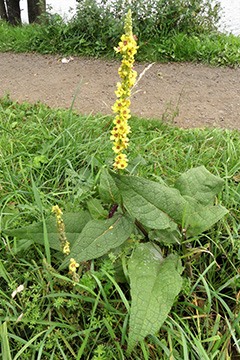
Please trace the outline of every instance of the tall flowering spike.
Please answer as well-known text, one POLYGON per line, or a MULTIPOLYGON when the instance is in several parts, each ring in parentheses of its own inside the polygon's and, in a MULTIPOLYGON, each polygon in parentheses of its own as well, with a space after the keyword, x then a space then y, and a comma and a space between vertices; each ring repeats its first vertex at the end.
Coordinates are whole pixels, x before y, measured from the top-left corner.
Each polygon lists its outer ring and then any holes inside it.
POLYGON ((123 153, 127 148, 129 144, 128 134, 130 133, 130 127, 127 120, 131 117, 129 108, 130 104, 129 98, 131 94, 131 89, 136 80, 137 72, 133 68, 134 56, 137 52, 137 47, 136 38, 132 32, 132 25, 131 10, 129 10, 126 17, 124 28, 125 32, 122 36, 117 48, 114 48, 116 52, 122 53, 122 64, 118 70, 121 80, 122 81, 117 83, 117 91, 115 91, 117 98, 116 102, 112 107, 113 112, 117 114, 113 122, 114 126, 111 132, 110 140, 112 140, 114 145, 112 148, 117 155, 113 167, 116 169, 123 169, 127 167, 127 161, 128 163, 127 155, 123 153))
POLYGON ((55 212, 56 219, 56 223, 59 234, 60 248, 63 252, 64 254, 68 255, 70 254, 70 250, 69 246, 70 244, 67 240, 65 232, 65 225, 62 218, 62 214, 63 214, 61 210, 58 206, 59 205, 56 205, 52 207, 52 212, 55 212))
MULTIPOLYGON (((69 255, 70 253, 70 246, 69 248, 70 243, 67 240, 65 232, 65 225, 62 218, 63 213, 62 212, 58 205, 56 205, 52 207, 52 212, 54 212, 56 217, 56 223, 59 234, 60 248, 63 252, 64 254, 69 255)), ((78 273, 77 272, 77 268, 79 267, 79 263, 76 262, 74 258, 71 258, 70 261, 69 268, 69 272, 72 276, 72 278, 74 282, 79 282, 80 277, 78 273)))

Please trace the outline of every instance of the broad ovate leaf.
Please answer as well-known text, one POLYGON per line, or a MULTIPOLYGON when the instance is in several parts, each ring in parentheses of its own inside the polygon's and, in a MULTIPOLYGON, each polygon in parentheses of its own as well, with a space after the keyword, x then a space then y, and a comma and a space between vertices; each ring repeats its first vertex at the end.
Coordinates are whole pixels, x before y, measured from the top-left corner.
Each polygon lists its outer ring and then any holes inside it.
POLYGON ((160 248, 152 243, 148 242, 137 247, 129 261, 128 268, 130 280, 131 294, 132 300, 130 314, 130 326, 128 344, 128 353, 129 355, 137 342, 142 340, 148 335, 158 332, 170 311, 176 297, 180 292, 182 284, 182 279, 180 275, 182 270, 179 259, 176 255, 169 255, 167 258, 163 258, 160 248))
POLYGON ((210 173, 204 166, 199 166, 201 167, 194 168, 181 175, 176 182, 175 186, 180 192, 183 197, 187 202, 183 219, 183 225, 186 230, 186 237, 190 237, 195 236, 209 229, 226 214, 228 213, 227 209, 220 205, 215 205, 214 203, 216 195, 222 189, 223 183, 222 179, 210 173))
POLYGON ((176 223, 182 224, 182 216, 187 201, 183 198, 178 190, 143 178, 132 176, 124 176, 113 173, 111 173, 118 187, 123 200, 124 206, 130 214, 138 220, 142 225, 152 229, 164 229, 175 230, 177 227, 176 223))
POLYGON ((181 235, 179 231, 175 230, 176 231, 160 230, 150 230, 148 234, 148 238, 153 241, 156 241, 162 245, 167 246, 168 246, 171 244, 176 244, 180 245, 181 243, 181 235))
POLYGON ((99 199, 93 198, 92 198, 86 202, 89 211, 93 219, 106 219, 108 216, 108 211, 104 209, 99 199))
POLYGON ((120 204, 120 194, 118 189, 113 179, 107 170, 108 169, 103 168, 101 171, 100 181, 99 190, 99 194, 102 200, 106 203, 115 203, 120 204))
POLYGON ((186 237, 189 238, 197 235, 209 229, 221 219, 225 215, 229 212, 227 209, 220 205, 216 205, 210 204, 206 206, 202 206, 196 199, 185 196, 186 201, 187 200, 189 207, 188 206, 189 211, 185 218, 184 224, 186 229, 186 237))
POLYGON ((70 258, 74 258, 78 262, 86 261, 100 257, 108 252, 113 249, 119 246, 127 240, 133 232, 134 222, 129 216, 120 214, 115 214, 112 218, 105 220, 93 220, 87 223, 81 233, 75 241, 70 254, 65 260, 61 268, 66 267, 69 263, 70 258))
MULTIPOLYGON (((67 213, 62 216, 63 220, 65 224, 65 231, 67 239, 72 247, 74 242, 79 235, 86 224, 92 219, 88 211, 82 211, 81 212, 71 213, 67 213)), ((43 223, 39 222, 25 227, 14 229, 3 230, 4 233, 10 236, 14 236, 20 239, 27 239, 39 244, 44 244, 43 223)), ((46 220, 47 234, 50 248, 60 250, 59 234, 57 233, 56 218, 52 217, 46 220)))
POLYGON ((222 179, 210 173, 204 166, 201 166, 196 168, 191 169, 181 175, 178 179, 175 184, 175 188, 179 190, 182 196, 187 196, 192 198, 199 202, 200 204, 205 206, 209 205, 213 205, 214 198, 221 190, 224 183, 222 179))
POLYGON ((162 231, 172 232, 176 231, 177 225, 181 228, 186 229, 186 237, 195 236, 209 229, 228 212, 224 207, 214 204, 214 199, 218 191, 220 191, 223 183, 221 179, 211 174, 202 166, 195 169, 190 170, 180 176, 176 183, 175 188, 171 188, 161 184, 141 178, 133 176, 123 176, 110 172, 117 186, 122 197, 124 206, 130 214, 134 217, 144 226, 148 229, 152 229, 155 231, 154 238, 160 229, 162 231))

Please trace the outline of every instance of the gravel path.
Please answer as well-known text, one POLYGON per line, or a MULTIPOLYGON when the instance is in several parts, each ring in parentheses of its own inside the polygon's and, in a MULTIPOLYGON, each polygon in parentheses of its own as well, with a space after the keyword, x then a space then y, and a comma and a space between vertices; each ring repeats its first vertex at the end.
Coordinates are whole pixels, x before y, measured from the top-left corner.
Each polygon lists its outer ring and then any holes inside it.
MULTIPOLYGON (((159 64, 155 63, 144 74, 132 92, 131 103, 132 114, 149 118, 163 118, 173 122, 176 126, 187 128, 207 126, 214 127, 221 127, 240 130, 240 68, 235 69, 210 67, 202 64, 180 63, 159 64)), ((64 64, 58 56, 27 54, 0 53, 0 98, 9 90, 10 98, 21 102, 26 101, 31 103, 40 101, 52 107, 59 107, 70 108, 78 87, 81 82, 74 106, 76 110, 84 114, 101 112, 103 114, 111 114, 111 106, 115 101, 116 82, 119 81, 118 70, 120 63, 115 62, 75 57, 68 63, 64 64)), ((141 64, 135 63, 135 69, 140 75, 149 64, 141 64)))

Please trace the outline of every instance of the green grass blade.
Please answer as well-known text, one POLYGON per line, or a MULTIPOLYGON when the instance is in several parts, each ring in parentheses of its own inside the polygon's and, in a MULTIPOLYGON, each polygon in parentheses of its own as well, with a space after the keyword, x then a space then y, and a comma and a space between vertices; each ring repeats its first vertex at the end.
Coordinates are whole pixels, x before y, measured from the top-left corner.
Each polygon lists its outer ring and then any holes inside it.
POLYGON ((78 354, 76 360, 79 360, 83 357, 82 356, 84 353, 85 348, 88 342, 88 338, 89 338, 91 330, 91 324, 94 318, 95 313, 100 299, 100 292, 99 292, 94 305, 91 314, 91 319, 88 331, 87 330, 85 338, 78 352, 78 354))
POLYGON ((72 125, 71 121, 70 121, 73 108, 75 101, 81 85, 82 84, 82 80, 84 79, 81 79, 77 89, 74 96, 69 112, 68 119, 67 118, 66 128, 67 128, 72 125))
POLYGON ((238 353, 240 353, 240 348, 239 343, 240 345, 240 339, 237 339, 235 335, 234 330, 231 325, 227 317, 225 315, 225 319, 227 324, 232 337, 234 341, 234 345, 236 346, 238 353))
POLYGON ((42 214, 43 212, 42 204, 39 194, 39 192, 33 179, 32 177, 32 188, 35 200, 36 203, 40 213, 42 214))
POLYGON ((8 283, 10 279, 9 280, 8 274, 4 267, 3 262, 3 260, 0 260, 0 276, 8 283))
POLYGON ((9 343, 8 339, 7 324, 5 321, 0 327, 1 346, 2 352, 2 359, 7 360, 12 360, 9 343))
POLYGON ((47 331, 44 336, 38 351, 38 355, 37 360, 40 360, 42 355, 43 350, 45 343, 45 342, 47 338, 50 334, 55 328, 55 326, 51 326, 47 331))
POLYGON ((46 224, 44 216, 42 204, 39 194, 39 192, 33 179, 32 177, 32 187, 34 195, 35 200, 39 210, 42 216, 43 227, 43 231, 44 245, 46 257, 48 264, 51 264, 51 260, 50 247, 48 239, 47 230, 46 224))
POLYGON ((120 297, 122 300, 125 306, 128 313, 129 313, 130 309, 130 305, 127 299, 126 298, 126 297, 122 290, 113 277, 104 270, 103 271, 103 272, 109 279, 114 285, 120 296, 120 297))
POLYGON ((189 351, 186 338, 181 328, 180 329, 181 337, 182 341, 182 345, 183 349, 184 360, 189 360, 189 355, 188 357, 189 351))
POLYGON ((13 359, 13 360, 17 360, 29 346, 31 344, 38 338, 48 330, 44 330, 37 334, 26 343, 18 352, 13 359))
POLYGON ((59 342, 57 338, 56 337, 56 342, 59 349, 62 355, 63 359, 64 360, 68 360, 68 359, 65 354, 62 348, 62 347, 59 342))

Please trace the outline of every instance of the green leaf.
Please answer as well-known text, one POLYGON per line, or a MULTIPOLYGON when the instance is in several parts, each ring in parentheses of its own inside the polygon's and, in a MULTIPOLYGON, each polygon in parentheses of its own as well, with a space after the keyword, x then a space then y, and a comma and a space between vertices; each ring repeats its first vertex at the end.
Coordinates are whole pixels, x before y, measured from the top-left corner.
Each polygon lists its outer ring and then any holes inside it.
POLYGON ((12 249, 13 253, 16 254, 21 251, 25 251, 32 245, 32 241, 31 240, 23 239, 18 239, 17 243, 16 241, 13 248, 12 249))
POLYGON ((113 179, 109 173, 104 167, 101 172, 99 190, 99 194, 102 200, 106 203, 115 203, 120 204, 121 199, 120 196, 119 190, 116 185, 113 179))
POLYGON ((227 209, 219 205, 214 205, 214 199, 218 192, 221 191, 223 184, 223 179, 211 174, 204 166, 201 166, 190 170, 180 176, 175 185, 188 204, 185 209, 184 222, 183 226, 187 229, 186 233, 186 237, 190 237, 195 236, 209 229, 226 214, 228 213, 227 209))
POLYGON ((129 262, 128 268, 129 272, 131 291, 131 295, 132 301, 130 313, 130 327, 127 353, 130 354, 137 342, 142 340, 149 334, 153 335, 158 332, 170 311, 176 297, 181 289, 182 283, 182 279, 179 273, 180 269, 178 256, 170 255, 166 258, 163 258, 159 247, 149 242, 150 243, 140 244, 134 252, 129 262))
POLYGON ((88 201, 87 202, 87 206, 90 213, 93 219, 106 219, 108 216, 108 211, 104 210, 104 209, 99 199, 95 199, 93 198, 88 201))
POLYGON ((9 339, 7 328, 7 323, 5 320, 5 322, 1 324, 0 328, 1 346, 2 352, 1 350, 2 359, 8 360, 12 360, 10 348, 9 339))
POLYGON ((130 175, 137 175, 138 173, 138 171, 139 165, 144 166, 146 166, 147 162, 143 157, 139 155, 139 156, 136 157, 129 161, 128 166, 128 172, 132 174, 130 175))
POLYGON ((119 246, 128 239, 133 231, 134 223, 132 219, 131 220, 129 216, 116 214, 116 215, 109 219, 105 220, 93 220, 87 223, 80 235, 76 240, 72 248, 70 254, 65 260, 61 268, 68 266, 70 258, 74 258, 78 262, 86 261, 100 257, 108 252, 113 249, 119 246))
POLYGON ((210 173, 204 166, 199 166, 201 167, 194 168, 181 175, 175 184, 175 188, 179 190, 182 196, 186 196, 191 197, 196 200, 202 205, 213 205, 215 195, 221 191, 223 184, 223 180, 220 178, 210 173))
POLYGON ((227 209, 219 205, 215 205, 201 206, 196 199, 185 196, 185 198, 188 202, 189 206, 188 210, 188 214, 185 218, 186 236, 188 238, 195 236, 209 229, 225 215, 229 212, 227 209))
MULTIPOLYGON (((70 243, 72 245, 83 229, 87 222, 91 220, 90 214, 86 210, 81 212, 73 213, 67 213, 63 215, 63 220, 65 224, 65 231, 67 239, 70 243)), ((40 244, 44 244, 43 221, 38 223, 21 228, 9 230, 3 230, 4 233, 10 236, 14 236, 21 239, 28 239, 40 244)), ((59 234, 57 232, 56 221, 55 216, 45 221, 46 225, 49 243, 50 247, 57 250, 60 250, 59 234)))
POLYGON ((46 223, 44 216, 42 204, 40 196, 39 190, 36 186, 35 182, 34 181, 32 177, 31 181, 32 183, 32 187, 34 195, 35 200, 38 208, 41 213, 42 217, 42 221, 43 237, 43 243, 44 245, 46 258, 48 263, 51 264, 51 259, 50 248, 49 239, 48 239, 46 223))
POLYGON ((4 279, 7 283, 9 282, 11 278, 9 277, 8 273, 5 268, 4 265, 4 264, 3 260, 0 260, 0 277, 4 278, 4 279))
POLYGON ((181 195, 177 189, 167 187, 167 186, 148 180, 139 177, 131 176, 122 176, 112 172, 111 174, 113 177, 119 189, 123 199, 123 203, 128 212, 140 222, 144 226, 154 229, 167 229, 174 230, 178 227, 174 221, 181 224, 182 220, 182 216, 186 204, 186 200, 181 195))
POLYGON ((42 204, 39 191, 33 179, 33 178, 31 179, 33 192, 36 203, 37 206, 41 214, 43 214, 43 211, 42 204))
POLYGON ((35 157, 34 156, 33 165, 33 166, 37 168, 41 168, 42 164, 46 164, 48 161, 46 156, 44 155, 40 155, 35 157))
POLYGON ((203 166, 191 170, 182 175, 176 183, 176 188, 171 188, 145 179, 132 176, 121 176, 112 172, 110 173, 114 179, 122 197, 124 206, 130 214, 138 220, 145 227, 156 230, 175 231, 178 225, 182 228, 187 229, 186 234, 187 237, 195 236, 210 228, 228 212, 225 208, 219 205, 214 205, 214 198, 222 186, 222 180, 208 172, 203 166))
POLYGON ((167 246, 171 244, 176 244, 180 245, 181 243, 181 235, 179 231, 157 230, 150 230, 148 234, 148 238, 151 240, 156 241, 160 243, 165 246, 167 246))

